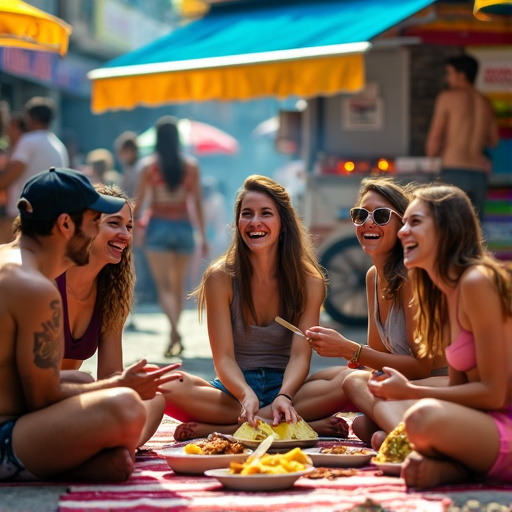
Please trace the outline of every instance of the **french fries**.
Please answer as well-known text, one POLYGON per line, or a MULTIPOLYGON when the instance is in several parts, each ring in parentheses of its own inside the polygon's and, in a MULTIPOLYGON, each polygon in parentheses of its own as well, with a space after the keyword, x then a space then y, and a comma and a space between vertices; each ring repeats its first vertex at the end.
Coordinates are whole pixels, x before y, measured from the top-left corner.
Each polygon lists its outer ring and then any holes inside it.
POLYGON ((300 448, 295 448, 284 454, 264 454, 257 463, 246 463, 230 462, 230 473, 243 475, 258 474, 284 474, 302 471, 313 465, 310 457, 302 452, 300 448))

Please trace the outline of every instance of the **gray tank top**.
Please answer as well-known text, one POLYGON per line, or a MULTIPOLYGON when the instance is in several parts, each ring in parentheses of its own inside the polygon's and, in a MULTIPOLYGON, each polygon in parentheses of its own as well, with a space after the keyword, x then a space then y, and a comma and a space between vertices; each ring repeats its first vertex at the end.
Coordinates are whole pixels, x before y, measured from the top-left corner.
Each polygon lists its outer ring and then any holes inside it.
POLYGON ((406 319, 405 312, 401 304, 393 303, 384 324, 381 323, 379 306, 378 302, 377 279, 375 277, 374 312, 374 320, 378 330, 382 342, 385 347, 390 353, 400 355, 413 355, 408 342, 406 324, 406 319))
POLYGON ((236 279, 233 279, 233 299, 230 307, 235 357, 238 366, 243 370, 252 370, 262 368, 285 369, 289 361, 293 334, 275 321, 266 326, 249 325, 246 331, 244 327, 239 293, 236 279))

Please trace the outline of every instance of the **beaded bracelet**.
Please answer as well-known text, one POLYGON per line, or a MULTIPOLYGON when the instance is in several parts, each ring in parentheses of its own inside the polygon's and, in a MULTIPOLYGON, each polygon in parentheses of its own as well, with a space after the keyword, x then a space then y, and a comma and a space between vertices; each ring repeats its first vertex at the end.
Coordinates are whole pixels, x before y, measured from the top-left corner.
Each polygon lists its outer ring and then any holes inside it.
POLYGON ((278 393, 274 399, 280 396, 284 396, 285 397, 291 402, 293 401, 292 397, 287 394, 281 393, 279 393, 279 395, 278 393))
POLYGON ((349 361, 347 366, 352 369, 356 369, 360 367, 361 363, 358 362, 362 349, 363 345, 359 345, 350 361, 349 361))

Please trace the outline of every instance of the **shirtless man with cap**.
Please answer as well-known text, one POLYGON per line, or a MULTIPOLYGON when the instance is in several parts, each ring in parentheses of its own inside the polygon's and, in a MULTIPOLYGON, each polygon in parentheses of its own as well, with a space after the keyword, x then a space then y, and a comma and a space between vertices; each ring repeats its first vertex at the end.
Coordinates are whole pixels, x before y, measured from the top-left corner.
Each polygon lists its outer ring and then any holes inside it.
POLYGON ((144 360, 126 369, 121 375, 88 384, 73 384, 60 381, 59 366, 63 351, 62 306, 59 292, 53 280, 73 264, 87 264, 89 247, 97 232, 97 223, 101 213, 114 214, 125 204, 124 199, 100 195, 82 173, 71 169, 52 169, 33 176, 24 186, 18 206, 21 215, 17 218, 19 234, 13 242, 0 246, 0 330, 2 337, 0 348, 0 481, 31 479, 117 481, 125 480, 132 473, 134 453, 146 419, 146 411, 138 394, 156 393, 162 384, 181 376, 177 373, 165 375, 173 366, 147 373, 143 371, 144 360))
POLYGON ((442 181, 459 187, 467 193, 482 221, 488 184, 488 178, 490 163, 484 152, 485 148, 496 147, 499 137, 491 103, 473 86, 478 70, 478 62, 468 54, 448 59, 446 63, 446 78, 448 89, 440 93, 436 100, 434 112, 426 142, 426 154, 430 157, 441 156, 441 172, 440 177, 442 181))

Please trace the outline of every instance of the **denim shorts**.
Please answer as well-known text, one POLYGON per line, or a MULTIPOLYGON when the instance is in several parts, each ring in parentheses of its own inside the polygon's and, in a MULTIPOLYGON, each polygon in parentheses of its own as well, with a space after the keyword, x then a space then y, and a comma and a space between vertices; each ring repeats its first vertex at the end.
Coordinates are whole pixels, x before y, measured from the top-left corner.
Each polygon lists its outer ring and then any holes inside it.
POLYGON ((160 251, 173 251, 180 254, 193 254, 195 247, 194 233, 192 225, 189 221, 178 221, 156 218, 151 218, 146 230, 146 237, 145 246, 146 250, 159 252, 160 251))
MULTIPOLYGON (((259 399, 261 408, 272 403, 281 388, 284 374, 284 370, 269 368, 259 368, 261 369, 249 370, 241 370, 247 383, 255 393, 259 399)), ((210 382, 212 386, 226 393, 236 399, 233 394, 229 392, 219 379, 217 378, 210 382)))
POLYGON ((16 420, 14 419, 0 423, 0 481, 29 480, 34 480, 37 478, 29 472, 18 458, 13 449, 12 440, 13 431, 16 420))

